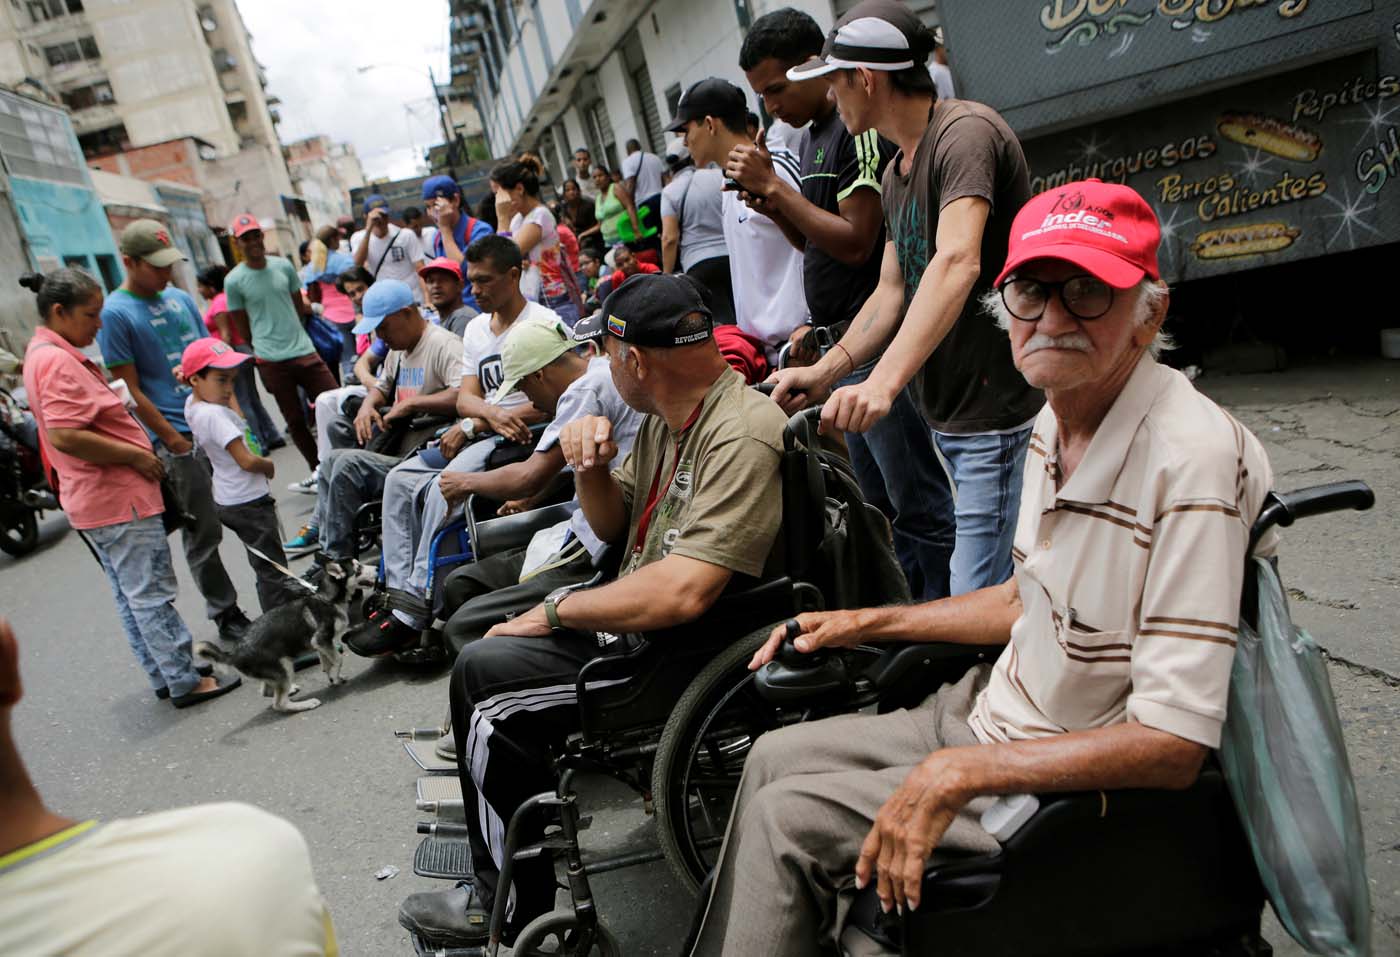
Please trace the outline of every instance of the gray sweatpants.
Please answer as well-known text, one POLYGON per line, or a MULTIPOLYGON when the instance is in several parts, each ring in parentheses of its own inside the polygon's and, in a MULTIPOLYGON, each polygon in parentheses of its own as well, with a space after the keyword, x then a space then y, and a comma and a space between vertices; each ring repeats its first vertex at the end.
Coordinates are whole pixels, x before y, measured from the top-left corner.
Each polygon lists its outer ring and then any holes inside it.
MULTIPOLYGON (((882 715, 850 715, 789 727, 760 736, 746 762, 708 907, 694 952, 695 957, 762 954, 766 957, 814 957, 832 952, 854 895, 854 866, 875 816, 916 764, 937 749, 978 743, 966 720, 991 668, 980 664, 954 685, 946 685, 915 708, 882 715)), ((994 799, 978 798, 963 809, 939 843, 939 848, 984 853, 997 850, 997 842, 980 827, 980 815, 994 799)))
MULTIPOLYGON (((282 549, 282 532, 274 499, 269 495, 252 501, 229 506, 219 505, 216 510, 221 523, 235 533, 245 547, 254 548, 273 561, 285 566, 287 561, 282 549)), ((248 552, 248 560, 255 573, 259 604, 263 613, 298 598, 307 596, 305 590, 293 585, 287 576, 268 562, 248 552)))
POLYGON ((433 535, 461 505, 451 509, 441 494, 436 480, 440 472, 483 472, 497 441, 494 436, 466 446, 441 470, 428 466, 419 455, 412 455, 395 466, 385 480, 383 500, 382 549, 385 585, 390 589, 408 591, 427 599, 428 555, 433 535))
POLYGON ((203 451, 197 448, 183 455, 175 455, 163 443, 157 442, 155 446, 156 453, 164 466, 173 491, 184 509, 195 521, 193 527, 182 529, 180 533, 186 559, 200 593, 205 600, 207 618, 214 619, 223 612, 237 605, 237 592, 221 561, 218 550, 222 539, 222 531, 213 496, 211 467, 203 451))

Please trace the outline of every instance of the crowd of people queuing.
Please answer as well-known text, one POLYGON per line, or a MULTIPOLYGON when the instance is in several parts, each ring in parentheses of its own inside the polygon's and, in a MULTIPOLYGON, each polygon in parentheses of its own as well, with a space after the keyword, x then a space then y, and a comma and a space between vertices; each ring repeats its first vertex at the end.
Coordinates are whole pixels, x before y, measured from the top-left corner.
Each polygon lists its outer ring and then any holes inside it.
MULTIPOLYGON (((1155 256, 1160 233, 1152 209, 1127 188, 1088 181, 1033 198, 1021 144, 993 107, 953 98, 939 41, 900 0, 863 0, 828 33, 807 14, 787 7, 758 18, 746 34, 737 63, 773 123, 756 131, 749 94, 722 78, 700 79, 680 97, 665 158, 632 141, 616 172, 577 148, 571 177, 550 190, 539 159, 527 153, 493 168, 489 201, 471 210, 450 176, 425 180, 422 212, 367 198, 362 226, 329 224, 291 260, 268 254, 259 220, 242 214, 229 225, 240 264, 199 275, 207 312, 168 281, 180 254, 158 222, 134 222, 120 237, 126 280, 110 297, 80 269, 31 278, 43 321, 26 355, 24 378, 63 507, 107 574, 126 636, 156 695, 184 708, 232 690, 239 680, 201 666, 179 612, 167 528, 180 525, 186 558, 223 642, 239 642, 249 623, 216 550, 224 526, 247 544, 264 610, 289 586, 273 564, 314 551, 318 568, 354 557, 354 515, 363 502, 382 501, 383 600, 344 640, 364 657, 417 648, 436 617, 455 662, 450 685, 452 731, 439 748, 457 759, 470 833, 473 881, 404 901, 399 921, 436 947, 481 943, 494 899, 507 893, 508 936, 553 906, 555 879, 547 857, 517 862, 511 887, 500 887, 504 826, 526 796, 553 787, 548 754, 578 727, 574 681, 602 644, 696 619, 728 588, 773 574, 782 517, 779 467, 788 412, 823 401, 822 430, 842 439, 864 496, 885 512, 914 605, 799 616, 800 652, 882 638, 1008 645, 1004 654, 911 712, 858 719, 839 735, 812 724, 762 737, 749 761, 694 954, 808 954, 833 924, 837 899, 873 880, 886 907, 917 907, 919 868, 934 849, 994 847, 976 815, 996 793, 1183 784, 1218 742, 1248 527, 1271 475, 1257 441, 1157 359, 1168 301, 1155 256), (564 488, 579 508, 526 547, 463 566, 448 577, 440 609, 427 591, 431 537, 475 495, 507 514, 528 509, 564 488), (317 497, 312 520, 281 542, 268 451, 286 442, 260 400, 254 369, 310 474, 289 487, 317 497), (622 569, 608 584, 584 589, 609 545, 622 546, 622 569), (97 340, 101 365, 81 350, 97 340)), ((28 842, 76 840, 73 824, 45 813, 32 796, 28 831, 1 830, 0 855, 24 854, 28 842)), ((299 894, 266 905, 302 918, 267 927, 327 940, 299 894)), ((17 685, 0 628, 0 693, 17 685)), ((771 660, 781 628, 752 664, 771 660)))

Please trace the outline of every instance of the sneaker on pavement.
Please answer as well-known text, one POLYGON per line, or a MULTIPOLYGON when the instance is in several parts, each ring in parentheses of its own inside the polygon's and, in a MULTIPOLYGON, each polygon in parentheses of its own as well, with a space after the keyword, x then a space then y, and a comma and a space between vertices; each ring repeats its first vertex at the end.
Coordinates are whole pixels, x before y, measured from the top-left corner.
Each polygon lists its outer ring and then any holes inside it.
POLYGON ((316 551, 319 543, 319 531, 316 527, 309 525, 304 525, 299 530, 296 536, 283 544, 283 551, 287 557, 298 557, 316 551))
POLYGON ((238 605, 233 605, 217 615, 214 620, 217 626, 220 639, 228 643, 235 643, 241 641, 246 635, 252 623, 238 605))
POLYGON ((319 467, 311 472, 312 473, 302 480, 295 482, 289 483, 287 487, 290 491, 313 495, 317 494, 317 490, 319 474, 319 467))
POLYGON ((489 936, 490 914, 478 897, 472 884, 460 881, 455 887, 445 891, 414 893, 404 900, 399 909, 398 919, 400 924, 435 947, 473 946, 485 942, 489 936))

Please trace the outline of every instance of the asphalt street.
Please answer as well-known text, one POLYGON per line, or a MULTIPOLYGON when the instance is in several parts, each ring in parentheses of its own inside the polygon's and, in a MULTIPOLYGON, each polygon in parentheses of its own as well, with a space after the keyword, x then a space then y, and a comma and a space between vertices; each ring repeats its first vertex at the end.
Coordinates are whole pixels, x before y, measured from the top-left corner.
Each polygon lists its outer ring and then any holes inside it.
MULTIPOLYGON (((394 729, 438 723, 446 708, 446 672, 347 658, 348 685, 328 690, 319 669, 301 672, 300 684, 325 703, 312 712, 285 716, 271 712, 252 685, 201 707, 180 711, 154 700, 122 637, 105 579, 61 515, 49 515, 39 551, 18 561, 0 555, 0 612, 11 620, 19 637, 26 698, 17 709, 15 726, 22 752, 47 803, 69 816, 110 819, 209 801, 244 800, 283 815, 302 829, 346 955, 407 955, 413 950, 394 919, 398 902, 409 892, 441 886, 411 873, 415 835, 414 782, 420 774, 392 735, 394 729), (401 869, 396 877, 378 881, 374 874, 388 864, 401 869)), ((1296 617, 1336 659, 1331 670, 1362 808, 1376 921, 1374 954, 1400 954, 1400 712, 1400 507, 1400 363, 1376 361, 1318 365, 1278 375, 1201 380, 1200 386, 1227 406, 1266 443, 1281 489, 1355 476, 1372 484, 1379 502, 1372 512, 1311 520, 1286 532, 1281 558, 1296 617)), ((662 862, 602 876, 594 884, 601 912, 629 955, 674 954, 694 907, 662 862)), ((646 845, 652 825, 639 800, 618 788, 584 790, 596 819, 583 844, 599 849, 646 845)), ((214 632, 179 554, 180 610, 199 638, 214 632)), ((221 554, 250 611, 256 611, 252 577, 240 547, 229 534, 221 554)), ((311 506, 311 497, 278 492, 284 526, 292 532, 311 506)), ((295 451, 276 452, 278 488, 306 473, 295 451)), ((1302 954, 1275 924, 1268 935, 1280 954, 1302 954)))

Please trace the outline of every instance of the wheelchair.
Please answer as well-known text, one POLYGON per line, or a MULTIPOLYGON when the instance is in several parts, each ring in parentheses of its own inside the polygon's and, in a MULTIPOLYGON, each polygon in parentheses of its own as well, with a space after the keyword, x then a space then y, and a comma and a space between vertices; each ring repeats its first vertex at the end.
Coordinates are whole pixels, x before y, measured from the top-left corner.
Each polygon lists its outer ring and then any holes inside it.
MULTIPOLYGON (((1265 892, 1218 765, 1212 757, 1193 786, 1182 791, 1130 790, 1038 795, 1039 809, 993 853, 933 863, 925 872, 919 909, 901 914, 882 914, 873 885, 858 896, 846 924, 891 951, 911 956, 924 954, 1107 955, 1138 957, 1261 957, 1274 951, 1259 933, 1265 892)), ((892 649, 858 678, 844 678, 840 654, 800 655, 786 641, 779 657, 757 675, 758 694, 785 707, 848 693, 854 706, 873 695, 881 711, 915 704, 945 682, 955 680, 981 657, 964 646, 931 644, 892 649)), ((1371 489, 1357 480, 1270 493, 1250 532, 1249 552, 1273 526, 1290 526, 1296 519, 1346 509, 1368 510, 1375 501, 1371 489)), ((1242 619, 1255 622, 1255 598, 1248 586, 1241 602, 1242 619)))
MULTIPOLYGON (((617 953, 616 941, 600 921, 589 885, 589 876, 665 858, 689 888, 696 889, 714 864, 747 752, 761 733, 794 722, 826 716, 821 707, 776 708, 758 698, 747 662, 777 623, 802 612, 909 600, 882 514, 861 499, 853 477, 838 457, 820 451, 815 425, 819 407, 794 415, 785 430, 781 472, 783 519, 778 546, 784 558, 782 575, 725 594, 699 620, 613 644, 619 649, 586 663, 577 680, 582 726, 553 757, 559 776, 557 788, 530 797, 508 822, 500 887, 508 886, 514 861, 551 853, 564 861, 572 906, 546 913, 519 931, 512 953, 617 953), (660 848, 603 859, 588 859, 580 848, 579 835, 590 822, 581 812, 575 782, 579 773, 601 773, 628 785, 656 815, 660 848), (854 577, 842 549, 855 510, 885 533, 883 556, 862 556, 862 565, 891 572, 854 577), (541 843, 522 847, 523 826, 541 813, 552 823, 541 843)), ((438 949, 415 940, 419 953, 467 957, 495 953, 500 946, 507 894, 498 894, 490 944, 483 948, 438 949)), ((465 837, 465 826, 444 821, 420 824, 419 832, 441 837, 465 837)), ((423 801, 420 787, 420 810, 465 813, 460 801, 423 801)), ((464 859, 461 873, 437 875, 471 879, 464 859)))

